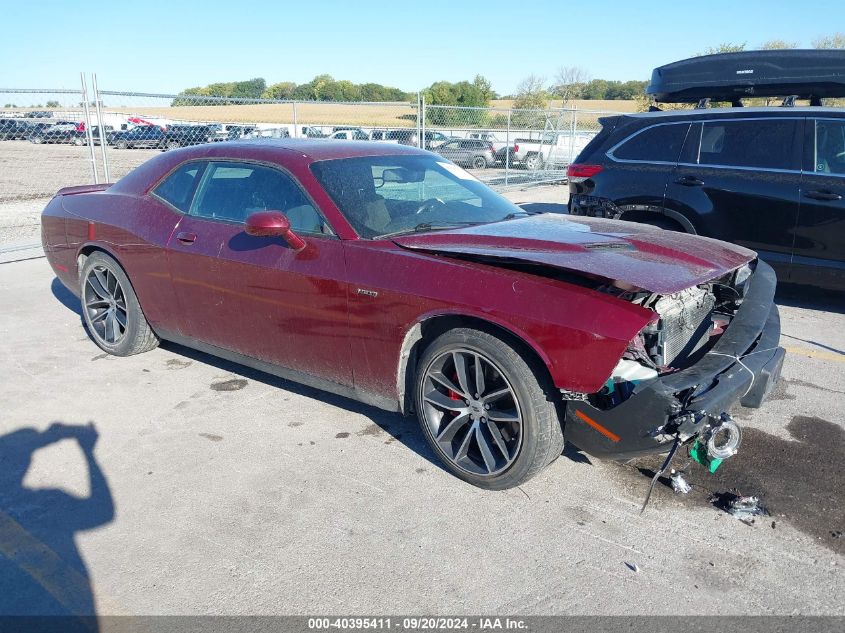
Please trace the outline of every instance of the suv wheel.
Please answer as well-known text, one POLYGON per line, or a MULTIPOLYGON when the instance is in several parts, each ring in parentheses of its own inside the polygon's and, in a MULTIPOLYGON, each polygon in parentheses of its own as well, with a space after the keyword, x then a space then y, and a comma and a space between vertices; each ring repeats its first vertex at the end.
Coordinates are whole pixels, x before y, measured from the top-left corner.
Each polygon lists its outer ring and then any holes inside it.
POLYGON ((487 167, 487 160, 482 156, 477 156, 473 158, 472 164, 473 168, 478 169, 483 169, 487 167))
POLYGON ((499 490, 514 487, 529 479, 561 454, 563 447, 563 435, 556 407, 547 394, 549 387, 541 369, 504 341, 486 332, 465 328, 456 328, 441 335, 425 350, 419 362, 415 383, 415 404, 418 418, 426 440, 450 472, 473 485, 492 490, 499 490))
POLYGON ((126 140, 118 140, 114 146, 118 149, 126 149, 128 148, 128 144, 126 140))

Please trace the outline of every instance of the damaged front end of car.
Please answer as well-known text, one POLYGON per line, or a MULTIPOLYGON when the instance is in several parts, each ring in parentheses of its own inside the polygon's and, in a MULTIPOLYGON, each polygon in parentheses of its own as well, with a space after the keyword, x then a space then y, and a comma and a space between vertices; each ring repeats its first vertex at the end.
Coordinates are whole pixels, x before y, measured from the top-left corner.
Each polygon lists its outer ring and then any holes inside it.
POLYGON ((610 284, 601 289, 654 311, 653 320, 633 339, 603 388, 592 394, 561 392, 566 403, 565 432, 567 440, 592 456, 624 459, 652 452, 664 452, 686 443, 693 443, 702 463, 716 462, 735 454, 740 442, 740 430, 728 412, 737 401, 746 407, 758 408, 777 382, 785 354, 779 345, 780 325, 778 310, 773 301, 776 284, 775 272, 766 263, 757 260, 722 277, 670 295, 656 295, 610 284))

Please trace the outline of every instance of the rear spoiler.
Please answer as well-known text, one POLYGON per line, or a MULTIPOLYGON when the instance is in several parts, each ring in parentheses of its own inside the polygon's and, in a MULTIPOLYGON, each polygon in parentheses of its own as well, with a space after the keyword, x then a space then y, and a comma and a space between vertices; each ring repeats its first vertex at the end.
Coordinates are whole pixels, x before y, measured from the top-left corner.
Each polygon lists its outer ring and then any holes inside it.
POLYGON ((99 184, 94 184, 84 185, 65 187, 59 190, 56 194, 56 196, 72 195, 87 193, 93 193, 103 191, 111 187, 115 183, 101 183, 99 184))

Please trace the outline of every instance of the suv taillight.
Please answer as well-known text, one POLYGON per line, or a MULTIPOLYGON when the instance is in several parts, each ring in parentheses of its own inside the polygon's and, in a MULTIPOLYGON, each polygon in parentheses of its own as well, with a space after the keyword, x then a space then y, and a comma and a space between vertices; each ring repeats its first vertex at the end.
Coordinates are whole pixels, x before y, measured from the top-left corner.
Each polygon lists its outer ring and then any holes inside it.
POLYGON ((575 163, 569 165, 567 169, 567 176, 570 182, 583 182, 583 181, 593 177, 602 171, 603 169, 602 165, 588 164, 581 164, 575 163))
POLYGON ((514 144, 513 147, 513 153, 515 154, 519 152, 519 146, 518 144, 514 144))

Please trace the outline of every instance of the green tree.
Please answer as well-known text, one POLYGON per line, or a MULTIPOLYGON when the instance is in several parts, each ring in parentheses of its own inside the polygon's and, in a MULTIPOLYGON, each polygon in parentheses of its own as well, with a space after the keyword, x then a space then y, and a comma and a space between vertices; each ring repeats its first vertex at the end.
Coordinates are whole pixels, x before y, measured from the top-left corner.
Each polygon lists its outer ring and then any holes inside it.
POLYGON ((819 37, 813 40, 812 44, 815 49, 845 49, 845 33, 839 32, 831 35, 819 37))
MULTIPOLYGON (((427 105, 442 106, 487 107, 489 103, 489 93, 485 93, 484 88, 474 83, 464 81, 453 83, 445 81, 440 81, 433 84, 423 91, 427 105)), ((476 124, 482 124, 479 116, 475 113, 470 113, 465 110, 442 108, 431 108, 426 114, 428 122, 433 125, 449 125, 465 123, 469 120, 476 124)))
POLYGON ((549 94, 545 87, 546 82, 544 77, 537 76, 532 74, 522 80, 517 87, 517 95, 513 105, 514 109, 545 109, 548 104, 549 94))
POLYGON ((295 90, 297 86, 294 82, 281 82, 268 86, 263 92, 261 96, 266 99, 283 100, 288 100, 292 99, 295 90))
POLYGON ((493 99, 497 99, 497 94, 492 88, 491 82, 485 77, 483 75, 477 74, 473 81, 473 86, 480 91, 488 102, 493 99))
POLYGON ((46 107, 49 108, 56 108, 60 107, 60 105, 58 101, 54 100, 51 100, 46 102, 46 107))

